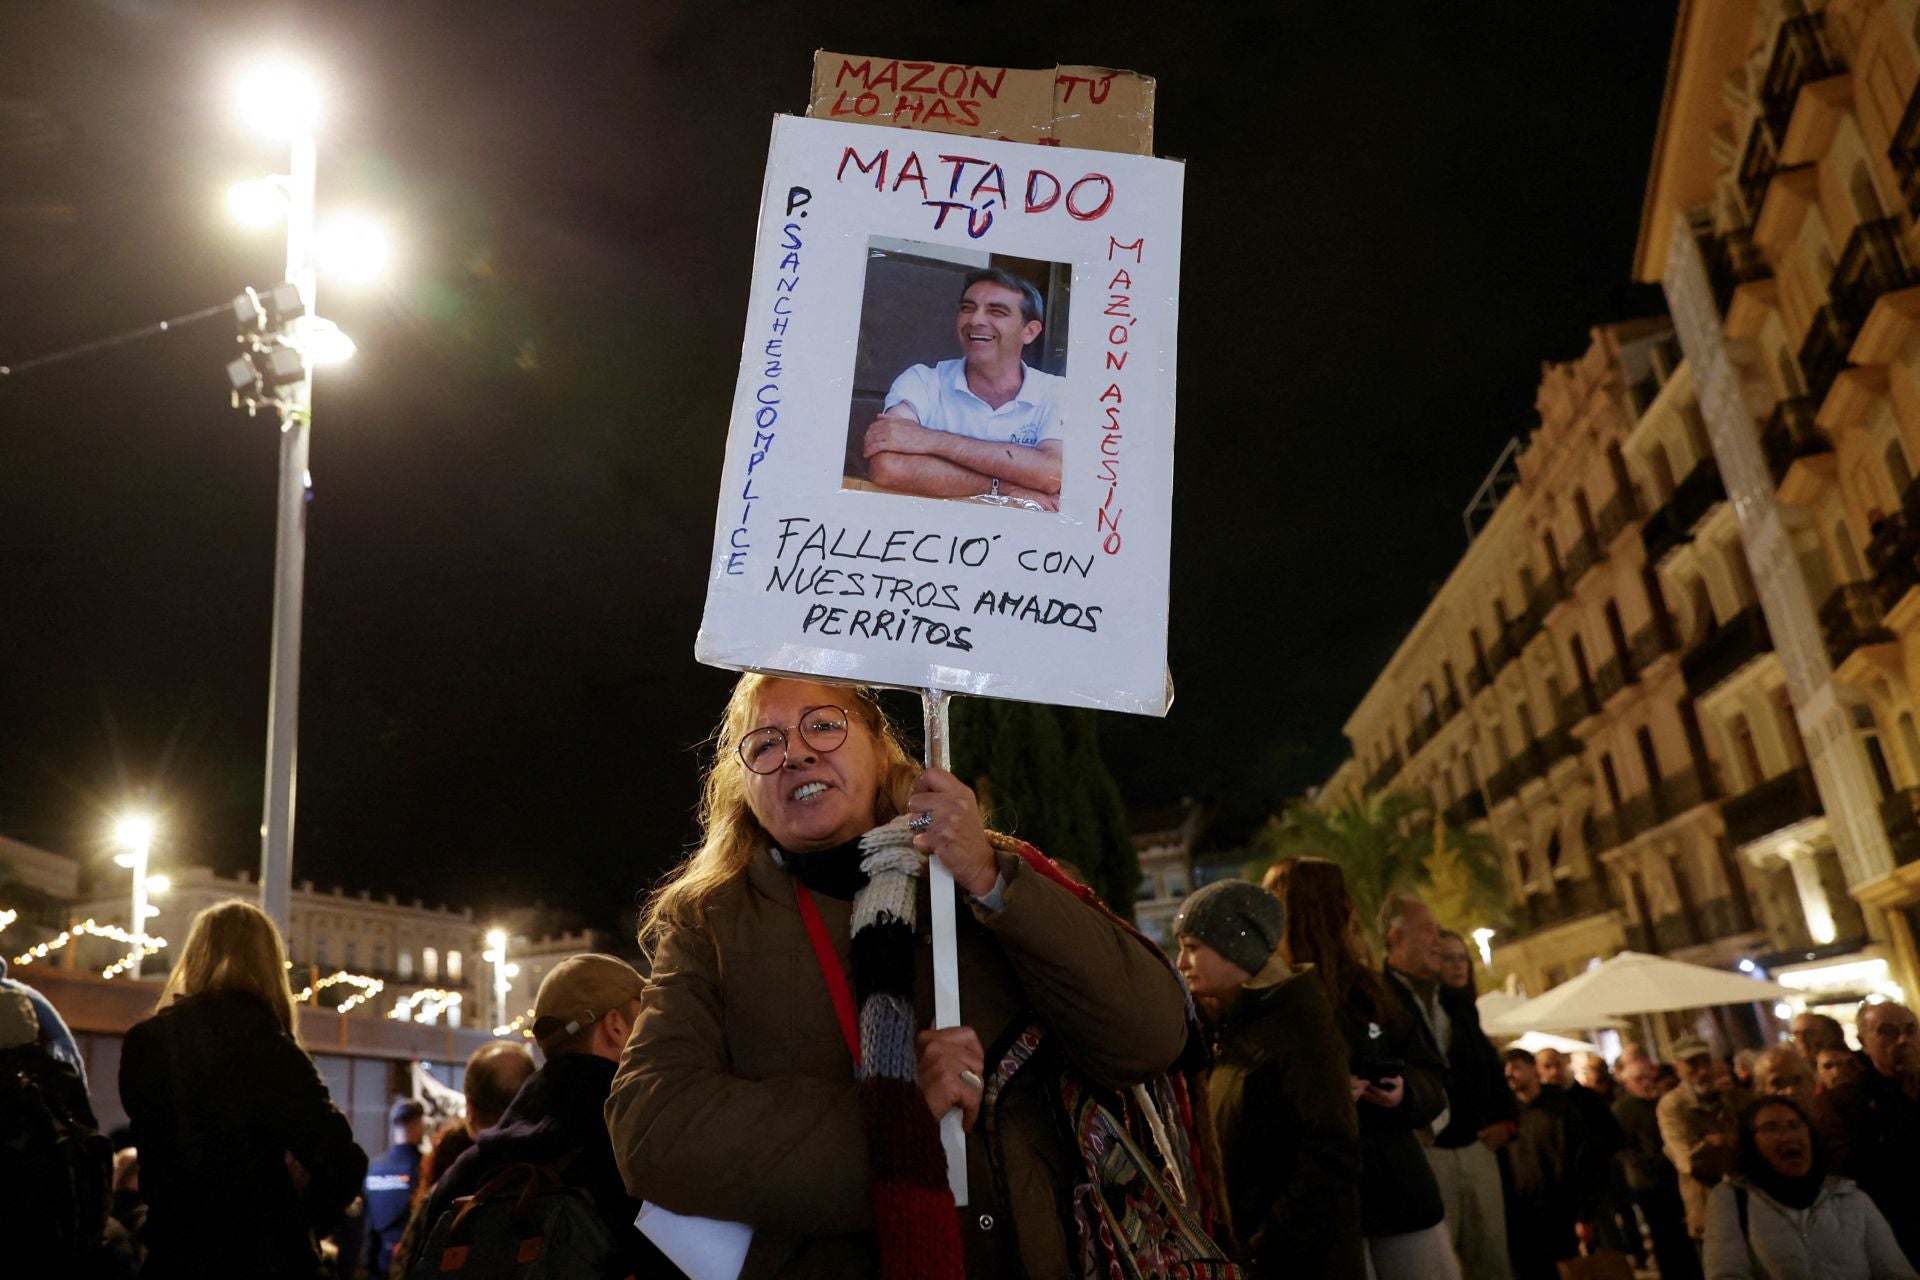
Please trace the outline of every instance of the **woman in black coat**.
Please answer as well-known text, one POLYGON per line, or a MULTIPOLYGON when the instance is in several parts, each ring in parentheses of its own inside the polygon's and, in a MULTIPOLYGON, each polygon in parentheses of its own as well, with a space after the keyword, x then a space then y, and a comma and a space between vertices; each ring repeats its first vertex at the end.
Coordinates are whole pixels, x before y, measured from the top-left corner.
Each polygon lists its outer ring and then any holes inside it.
POLYGON ((1445 1065, 1422 1033, 1414 1014, 1393 997, 1367 955, 1366 944, 1339 865, 1323 859, 1306 857, 1288 861, 1273 888, 1287 907, 1288 929, 1282 948, 1290 965, 1313 965, 1332 998, 1336 1022, 1348 1046, 1351 1091, 1358 1111, 1361 1152, 1361 1223, 1373 1274, 1381 1280, 1459 1280, 1460 1273, 1447 1230, 1438 1187, 1418 1137, 1446 1109, 1445 1065))
POLYGON ((235 899, 198 914, 153 1016, 130 1028, 122 1048, 119 1089, 140 1158, 142 1190, 148 1203, 146 1280, 180 1277, 240 1276, 308 1279, 321 1273, 314 1232, 331 1226, 359 1192, 368 1162, 294 1033, 293 1005, 280 935, 270 918, 253 905, 235 899))

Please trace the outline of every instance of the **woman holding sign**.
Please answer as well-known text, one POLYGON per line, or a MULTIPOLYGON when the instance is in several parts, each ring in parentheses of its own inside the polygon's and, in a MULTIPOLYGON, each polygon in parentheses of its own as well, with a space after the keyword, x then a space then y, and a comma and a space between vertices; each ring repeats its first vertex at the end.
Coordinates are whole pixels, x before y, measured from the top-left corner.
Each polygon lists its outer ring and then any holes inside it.
MULTIPOLYGON (((870 694, 859 689, 748 675, 734 688, 703 789, 703 843, 651 902, 641 933, 653 953, 653 975, 606 1108, 615 1149, 631 1193, 674 1213, 743 1223, 754 1229, 743 1277, 1080 1275, 1082 1243, 1126 1230, 1103 1196, 1072 1200, 1070 1188, 1092 1180, 1080 1145, 1124 1146, 1131 1087, 1164 1074, 1187 1045, 1186 1002, 1177 978, 1157 950, 1029 847, 986 830, 973 791, 945 770, 920 770, 870 694), (964 896, 958 931, 962 1027, 933 1031, 926 869, 929 856, 944 862, 964 896), (964 1116, 970 1202, 956 1213, 938 1134, 939 1118, 955 1108, 964 1116)), ((1218 1256, 1197 1227, 1170 1242, 1198 1260, 1218 1256)))

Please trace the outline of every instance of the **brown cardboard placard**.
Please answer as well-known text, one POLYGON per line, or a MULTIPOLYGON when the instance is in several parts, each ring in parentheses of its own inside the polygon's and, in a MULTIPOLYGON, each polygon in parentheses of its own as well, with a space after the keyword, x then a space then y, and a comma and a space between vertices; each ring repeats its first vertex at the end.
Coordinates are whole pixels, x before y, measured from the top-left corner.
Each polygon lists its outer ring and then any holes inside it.
POLYGON ((1061 66, 1048 70, 1015 69, 849 55, 820 50, 815 55, 809 117, 1059 146, 1152 156, 1155 80, 1130 71, 1084 66, 1061 66))

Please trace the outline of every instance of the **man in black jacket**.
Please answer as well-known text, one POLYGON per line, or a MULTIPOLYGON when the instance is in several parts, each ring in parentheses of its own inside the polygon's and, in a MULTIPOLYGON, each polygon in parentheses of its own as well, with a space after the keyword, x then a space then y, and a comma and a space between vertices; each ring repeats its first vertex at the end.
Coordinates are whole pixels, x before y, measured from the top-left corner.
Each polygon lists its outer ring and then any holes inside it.
POLYGON ((1440 1189, 1453 1244, 1465 1275, 1490 1280, 1509 1280, 1507 1229, 1497 1152, 1512 1134, 1516 1111, 1497 1051, 1481 1030, 1471 991, 1456 991, 1439 982, 1440 929, 1431 909, 1411 894, 1394 893, 1383 904, 1379 928, 1388 953, 1384 976, 1396 996, 1419 1013, 1426 1038, 1447 1063, 1447 1109, 1436 1121, 1425 1153, 1440 1189))
POLYGON ((632 1224, 641 1205, 628 1195, 616 1164, 603 1112, 616 1066, 638 1011, 645 980, 623 961, 603 954, 570 956, 549 972, 536 995, 534 1034, 547 1059, 545 1065, 528 1078, 497 1125, 485 1131, 434 1186, 425 1220, 436 1224, 459 1198, 472 1195, 495 1171, 517 1162, 550 1166, 565 1159, 559 1181, 588 1192, 614 1239, 619 1268, 613 1274, 646 1277, 678 1275, 632 1224))
POLYGON ((1920 1144, 1920 1021, 1906 1005, 1888 1002, 1865 1004, 1857 1018, 1857 1033, 1869 1065, 1855 1081, 1818 1095, 1813 1118, 1833 1171, 1852 1178, 1874 1199, 1908 1258, 1920 1257, 1920 1144))
POLYGON ((1623 1062, 1620 1074, 1621 1087, 1611 1105, 1626 1142, 1618 1157, 1629 1194, 1645 1218, 1662 1280, 1701 1280, 1701 1263, 1687 1230, 1677 1172, 1665 1152, 1656 1112, 1661 1094, 1655 1064, 1644 1056, 1623 1062))

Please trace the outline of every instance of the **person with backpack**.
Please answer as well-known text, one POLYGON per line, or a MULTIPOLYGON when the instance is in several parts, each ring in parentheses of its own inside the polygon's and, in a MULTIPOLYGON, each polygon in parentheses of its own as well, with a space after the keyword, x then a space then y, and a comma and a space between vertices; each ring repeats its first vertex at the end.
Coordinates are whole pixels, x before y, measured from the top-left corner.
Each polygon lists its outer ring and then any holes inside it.
POLYGON ((1765 1096, 1749 1104, 1739 1115, 1735 1169, 1712 1190, 1707 1202, 1704 1253, 1706 1280, 1917 1280, 1915 1270, 1876 1203, 1850 1179, 1828 1172, 1824 1154, 1804 1108, 1790 1096, 1765 1096))
POLYGON ((298 1038, 282 940, 271 918, 249 902, 229 899, 197 914, 153 1014, 129 1029, 122 1046, 118 1089, 140 1160, 140 1184, 148 1205, 146 1280, 221 1276, 309 1280, 322 1274, 315 1233, 331 1226, 359 1193, 368 1161, 298 1038))
POLYGON ((484 1130, 436 1183, 423 1216, 428 1232, 411 1264, 413 1276, 481 1280, 507 1276, 564 1278, 671 1277, 679 1274, 633 1226, 641 1202, 629 1195, 617 1167, 603 1111, 617 1063, 639 1007, 644 980, 627 962, 605 954, 580 954, 561 961, 547 975, 537 992, 532 1030, 547 1061, 522 1084, 496 1125, 484 1130), (524 1193, 537 1203, 530 1218, 518 1208, 524 1193))
POLYGON ((110 1201, 111 1143, 99 1132, 70 1034, 52 1005, 25 984, 6 978, 4 962, 0 962, 0 1201, 8 1227, 0 1236, 0 1272, 34 1275, 86 1276, 104 1274, 111 1262, 106 1250, 110 1201))

